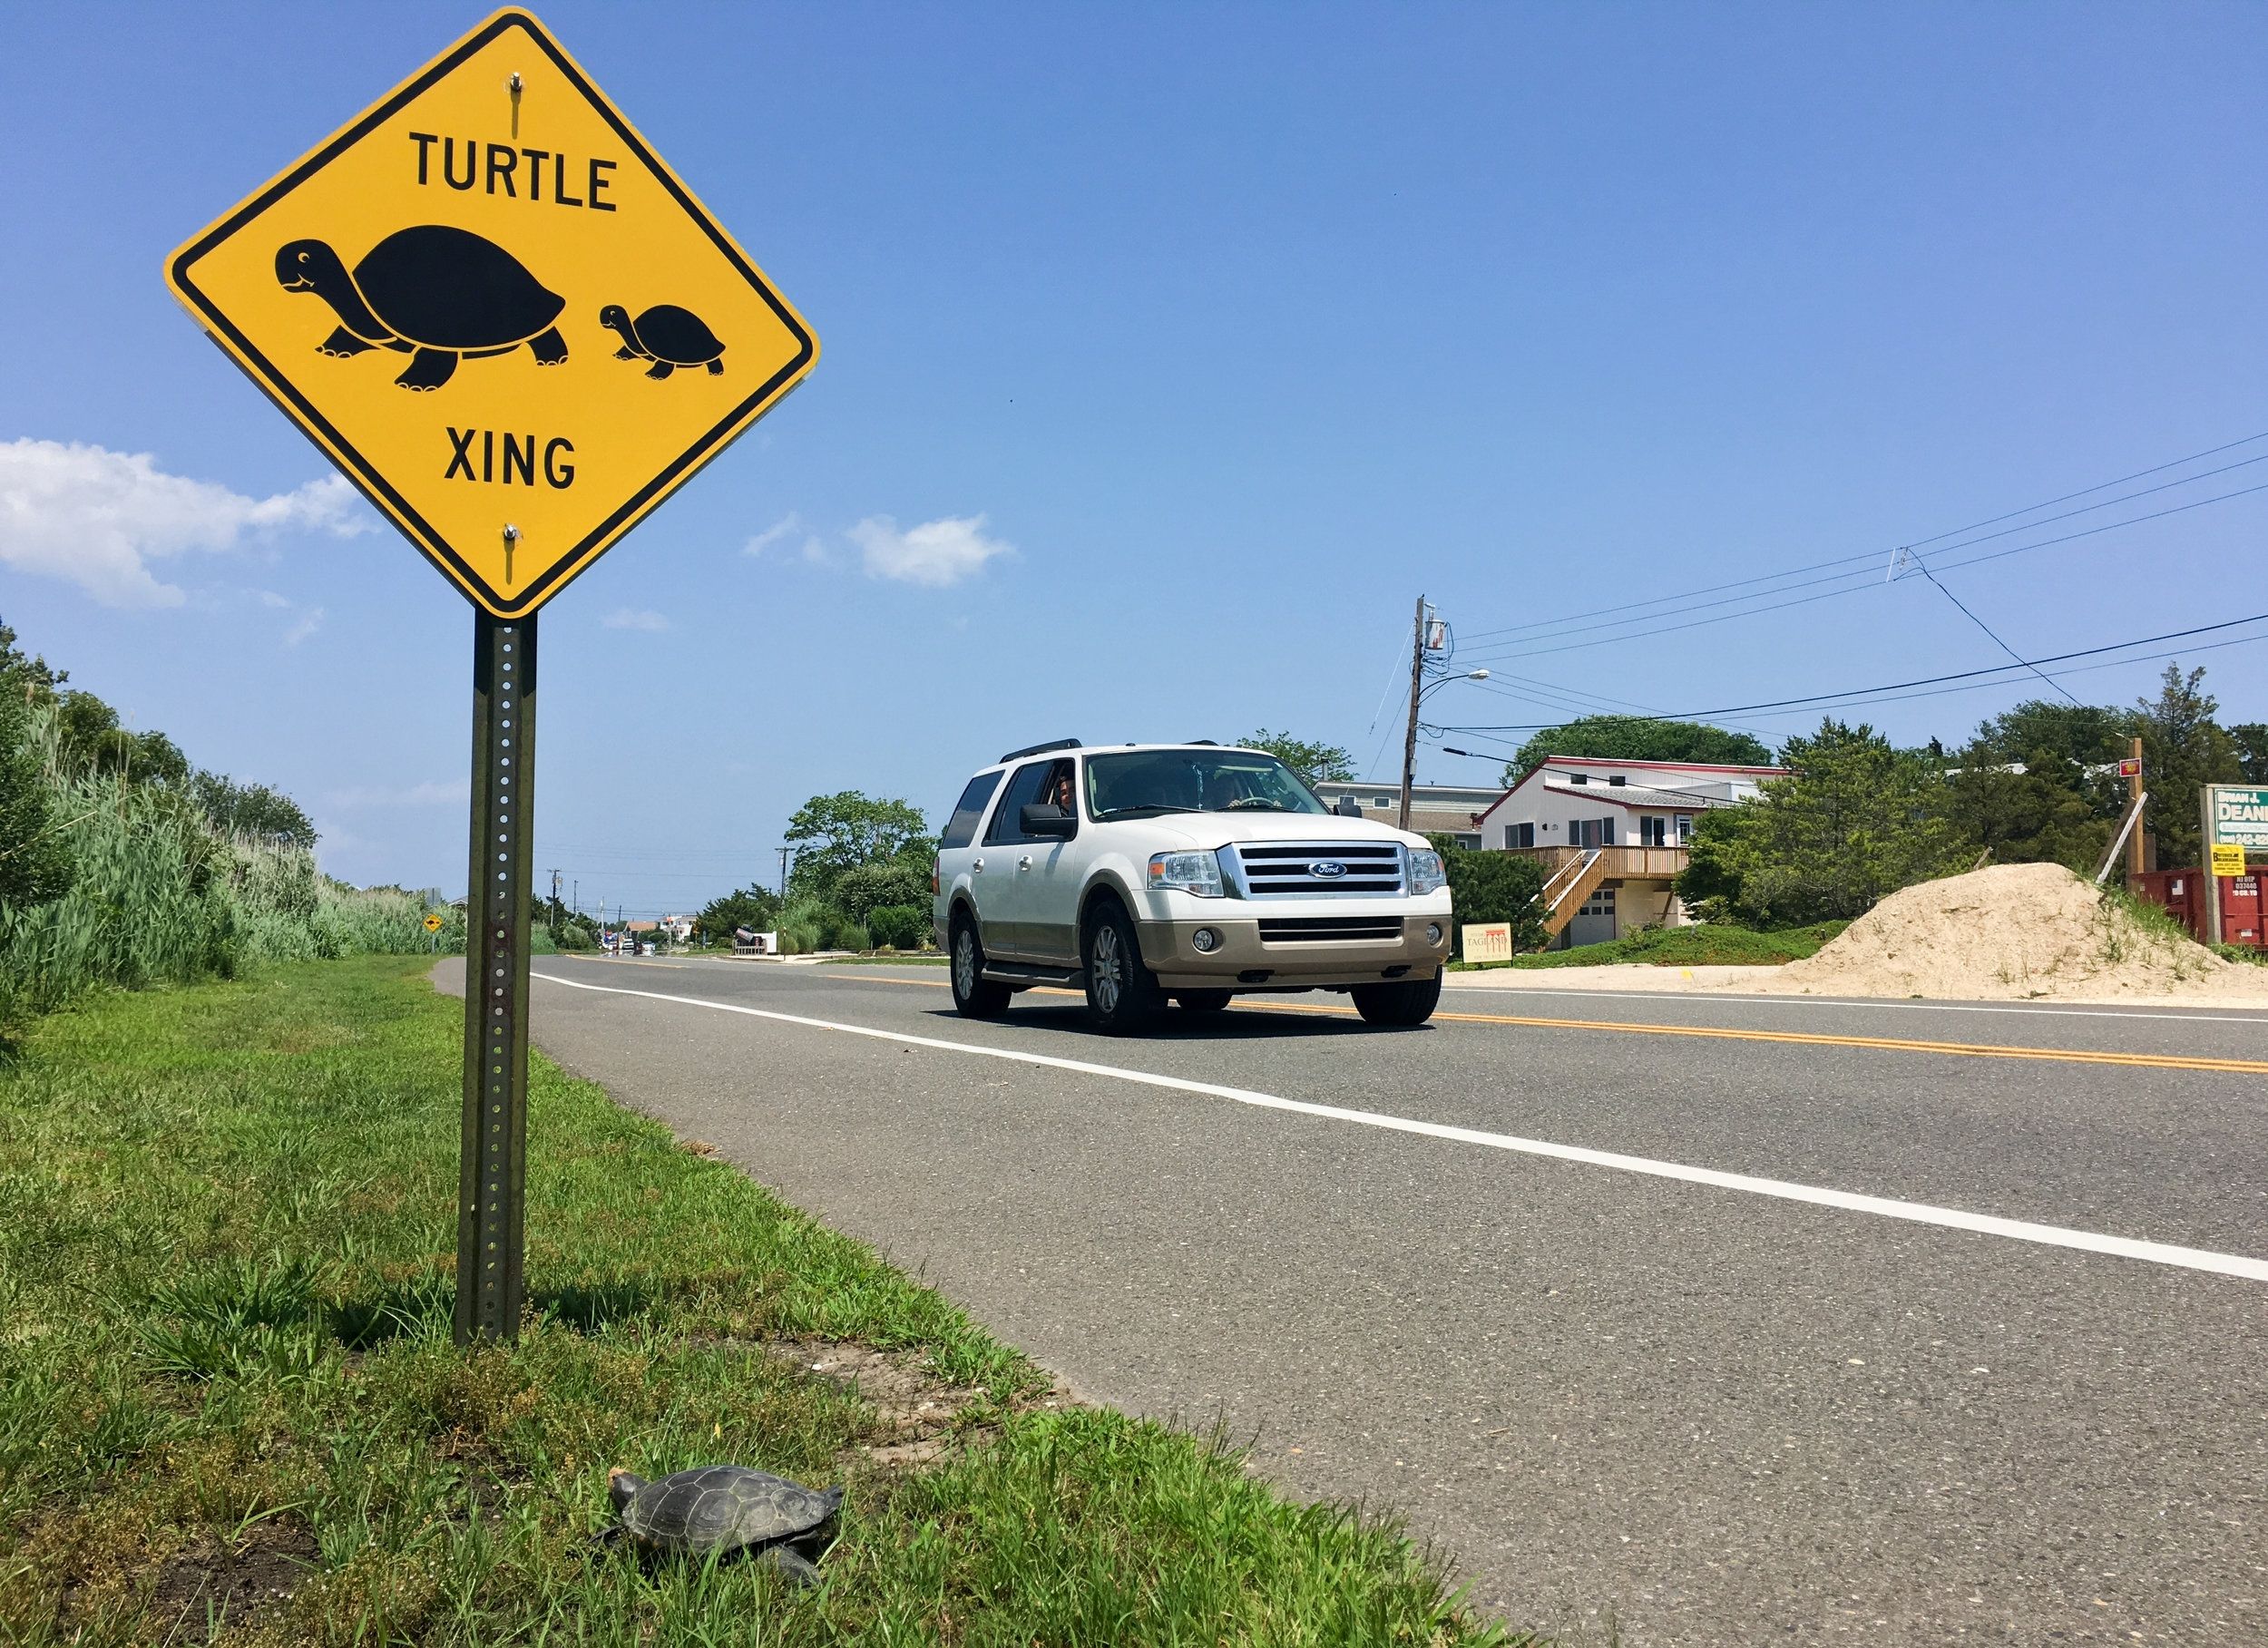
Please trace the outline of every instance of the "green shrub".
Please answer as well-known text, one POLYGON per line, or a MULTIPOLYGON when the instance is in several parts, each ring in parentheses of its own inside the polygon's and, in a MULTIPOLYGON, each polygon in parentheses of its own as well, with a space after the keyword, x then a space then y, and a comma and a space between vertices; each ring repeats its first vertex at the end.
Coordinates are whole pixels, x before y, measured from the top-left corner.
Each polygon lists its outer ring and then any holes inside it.
POLYGON ((875 947, 887 946, 902 950, 919 949, 931 934, 932 912, 927 909, 911 905, 878 907, 869 914, 867 922, 868 933, 875 947))
POLYGON ((1442 853, 1451 890, 1456 924, 1510 922, 1515 951, 1539 950, 1544 942, 1540 896, 1547 878, 1537 861, 1513 853, 1460 848, 1447 835, 1430 838, 1442 853))

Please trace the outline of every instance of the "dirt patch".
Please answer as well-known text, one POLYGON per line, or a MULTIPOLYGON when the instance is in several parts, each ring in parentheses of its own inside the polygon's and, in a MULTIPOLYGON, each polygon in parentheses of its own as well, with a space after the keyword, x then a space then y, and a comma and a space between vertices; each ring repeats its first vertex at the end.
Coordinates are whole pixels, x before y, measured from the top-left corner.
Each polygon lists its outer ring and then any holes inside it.
MULTIPOLYGON (((855 1456, 883 1468, 918 1467, 989 1433, 992 1425, 967 1419, 973 1409, 997 1414, 1001 1409, 982 1387, 953 1387, 925 1366, 920 1351, 887 1351, 852 1342, 789 1338, 769 1341, 765 1350, 806 1377, 820 1378, 854 1391, 877 1412, 875 1431, 855 1449, 855 1456)), ((1056 1387, 1020 1394, 1007 1406, 1013 1411, 1076 1405, 1069 1390, 1056 1387)))
POLYGON ((247 1628, 288 1598, 318 1561, 319 1548, 308 1528, 294 1520, 277 1518, 254 1525, 232 1548, 209 1535, 199 1535, 161 1564, 150 1616, 164 1641, 205 1641, 212 1627, 247 1628))
POLYGON ((1766 989, 1832 994, 1994 1000, 2181 996, 2268 1006, 2268 984, 2256 970, 2229 962, 2185 938, 2146 924, 2061 864, 1998 865, 1903 889, 1885 899, 1814 956, 1779 968, 1766 989))

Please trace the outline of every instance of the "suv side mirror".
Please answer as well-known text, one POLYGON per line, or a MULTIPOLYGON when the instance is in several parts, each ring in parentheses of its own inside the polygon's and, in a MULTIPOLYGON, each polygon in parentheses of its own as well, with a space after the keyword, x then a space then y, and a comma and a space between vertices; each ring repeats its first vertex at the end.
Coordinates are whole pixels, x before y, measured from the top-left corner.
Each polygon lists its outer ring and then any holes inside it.
POLYGON ((1342 798, 1334 804, 1334 811, 1338 816, 1359 818, 1364 817, 1364 811, 1359 802, 1352 796, 1346 796, 1342 798))
POLYGON ((1076 832, 1076 819, 1069 810, 1049 804, 1028 804, 1022 808, 1020 817, 1021 832, 1027 836, 1044 839, 1070 839, 1076 832))

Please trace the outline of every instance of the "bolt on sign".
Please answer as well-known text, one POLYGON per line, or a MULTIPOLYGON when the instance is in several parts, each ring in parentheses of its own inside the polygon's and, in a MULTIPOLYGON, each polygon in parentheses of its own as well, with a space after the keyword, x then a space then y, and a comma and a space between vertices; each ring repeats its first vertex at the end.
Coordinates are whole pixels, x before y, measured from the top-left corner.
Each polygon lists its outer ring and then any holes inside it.
POLYGON ((498 13, 177 252, 167 267, 168 284, 218 344, 474 604, 473 757, 455 1331, 459 1342, 516 1332, 523 1298, 532 784, 540 607, 799 382, 819 346, 805 322, 539 22, 523 11, 498 13))
POLYGON ((168 283, 215 340, 468 598, 500 618, 532 613, 795 386, 817 358, 817 340, 787 301, 545 29, 525 12, 502 11, 182 248, 168 264, 168 283))

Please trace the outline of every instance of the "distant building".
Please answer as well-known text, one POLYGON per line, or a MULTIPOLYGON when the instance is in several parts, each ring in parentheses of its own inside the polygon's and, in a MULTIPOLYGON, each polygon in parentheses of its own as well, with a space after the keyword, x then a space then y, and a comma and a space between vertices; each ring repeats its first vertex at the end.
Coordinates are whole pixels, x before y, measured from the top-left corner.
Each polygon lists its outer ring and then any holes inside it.
POLYGON ((1786 768, 1551 756, 1481 813, 1476 825, 1483 846, 1537 858, 1548 873, 1546 927, 1558 947, 1606 941, 1644 926, 1685 924, 1689 919, 1672 885, 1686 866, 1694 821, 1698 814, 1756 797, 1764 782, 1784 775, 1786 768))
MULTIPOLYGON (((1410 829, 1421 834, 1454 835, 1460 846, 1477 847, 1482 845, 1477 817, 1505 793, 1501 786, 1458 786, 1423 785, 1413 786, 1410 829)), ((1364 817, 1392 826, 1398 825, 1400 797, 1399 783, 1325 781, 1313 786, 1326 804, 1334 807, 1341 799, 1352 797, 1361 805, 1364 817)))
POLYGON ((661 917, 658 926, 671 941, 682 943, 689 941, 695 923, 695 917, 684 914, 671 914, 661 917))

